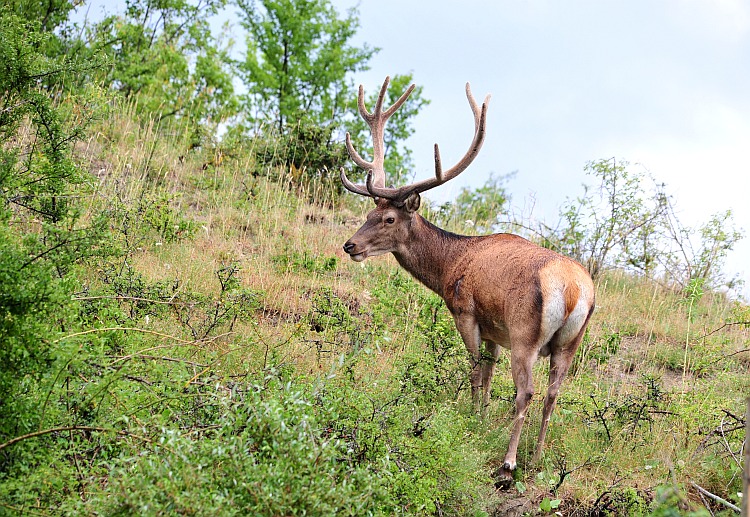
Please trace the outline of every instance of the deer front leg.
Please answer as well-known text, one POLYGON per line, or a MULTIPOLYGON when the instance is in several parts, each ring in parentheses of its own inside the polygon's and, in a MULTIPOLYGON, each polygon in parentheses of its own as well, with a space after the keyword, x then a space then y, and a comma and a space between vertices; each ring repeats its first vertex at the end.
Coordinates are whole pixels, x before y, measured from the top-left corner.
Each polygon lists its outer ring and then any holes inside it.
POLYGON ((485 343, 486 354, 482 358, 482 377, 481 382, 483 389, 483 394, 481 411, 483 419, 486 415, 490 401, 491 385, 500 351, 500 347, 495 343, 487 340, 485 343))
POLYGON ((454 319, 458 330, 469 354, 469 359, 471 367, 470 377, 472 397, 472 401, 474 405, 475 412, 480 413, 480 395, 483 381, 482 360, 480 349, 481 339, 479 326, 473 316, 466 314, 454 315, 454 319))

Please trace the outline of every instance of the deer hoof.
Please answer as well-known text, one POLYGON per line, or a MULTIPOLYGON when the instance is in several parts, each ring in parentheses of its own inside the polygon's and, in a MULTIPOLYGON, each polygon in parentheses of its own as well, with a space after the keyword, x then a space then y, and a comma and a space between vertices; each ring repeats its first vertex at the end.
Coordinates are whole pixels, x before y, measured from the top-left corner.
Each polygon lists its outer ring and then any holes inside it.
POLYGON ((503 491, 508 490, 514 486, 513 470, 508 468, 507 463, 495 470, 495 482, 494 484, 496 488, 503 491))

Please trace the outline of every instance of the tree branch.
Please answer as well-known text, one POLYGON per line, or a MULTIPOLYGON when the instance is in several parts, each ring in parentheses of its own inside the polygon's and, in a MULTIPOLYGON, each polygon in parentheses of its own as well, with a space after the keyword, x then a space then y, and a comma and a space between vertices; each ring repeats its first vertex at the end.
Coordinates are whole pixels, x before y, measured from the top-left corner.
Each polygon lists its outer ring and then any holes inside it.
POLYGON ((738 513, 740 513, 740 508, 736 506, 728 501, 704 489, 695 483, 691 481, 691 485, 695 488, 702 494, 724 505, 738 513))
POLYGON ((24 440, 57 432, 70 431, 84 431, 107 432, 113 433, 127 437, 132 437, 153 445, 158 445, 172 452, 172 450, 162 444, 155 444, 154 441, 148 438, 134 434, 126 430, 120 430, 116 429, 90 426, 83 426, 76 425, 70 426, 58 427, 37 431, 16 437, 4 443, 0 444, 0 450, 13 445, 24 440))
POLYGON ((739 325, 750 326, 750 321, 739 321, 735 322, 727 322, 715 329, 699 337, 698 339, 702 339, 720 331, 725 328, 730 326, 739 325))

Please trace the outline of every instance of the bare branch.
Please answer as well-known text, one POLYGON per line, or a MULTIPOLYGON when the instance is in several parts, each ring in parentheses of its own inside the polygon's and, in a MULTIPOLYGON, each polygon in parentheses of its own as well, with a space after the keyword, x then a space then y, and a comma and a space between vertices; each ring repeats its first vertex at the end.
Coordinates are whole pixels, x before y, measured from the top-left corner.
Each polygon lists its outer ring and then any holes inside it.
POLYGON ((728 501, 706 490, 698 485, 694 482, 691 482, 691 485, 695 488, 702 494, 712 499, 717 502, 722 504, 740 514, 740 508, 728 501))

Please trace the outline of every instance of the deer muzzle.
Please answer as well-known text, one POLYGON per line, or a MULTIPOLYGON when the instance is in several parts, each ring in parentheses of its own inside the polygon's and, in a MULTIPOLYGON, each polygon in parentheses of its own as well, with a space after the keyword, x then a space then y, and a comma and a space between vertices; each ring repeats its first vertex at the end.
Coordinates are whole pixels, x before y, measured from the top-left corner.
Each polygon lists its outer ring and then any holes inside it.
POLYGON ((356 244, 348 240, 343 246, 343 250, 349 255, 351 259, 357 262, 363 261, 366 257, 366 252, 364 251, 356 252, 356 244))

